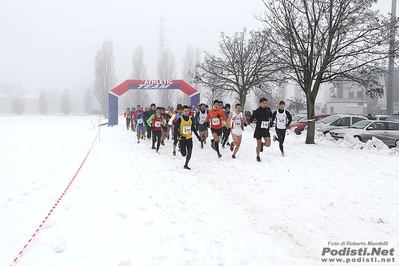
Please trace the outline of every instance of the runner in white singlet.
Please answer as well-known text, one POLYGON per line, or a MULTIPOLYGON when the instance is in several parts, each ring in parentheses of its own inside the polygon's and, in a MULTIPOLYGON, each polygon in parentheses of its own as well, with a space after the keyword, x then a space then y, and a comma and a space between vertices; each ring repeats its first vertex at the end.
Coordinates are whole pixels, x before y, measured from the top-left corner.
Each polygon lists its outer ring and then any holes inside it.
POLYGON ((233 141, 230 146, 230 150, 233 152, 232 157, 233 159, 237 157, 234 155, 236 155, 240 147, 240 146, 242 139, 243 127, 248 125, 248 123, 246 117, 241 111, 241 104, 237 103, 235 106, 235 110, 234 112, 230 112, 229 117, 227 123, 229 125, 231 125, 231 131, 233 139, 233 141))

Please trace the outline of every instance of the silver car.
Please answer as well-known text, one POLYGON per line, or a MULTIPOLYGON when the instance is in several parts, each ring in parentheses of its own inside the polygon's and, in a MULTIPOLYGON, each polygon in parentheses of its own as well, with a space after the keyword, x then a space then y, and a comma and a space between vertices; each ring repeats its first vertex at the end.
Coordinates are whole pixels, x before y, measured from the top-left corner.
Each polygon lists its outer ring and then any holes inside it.
POLYGON ((329 116, 317 121, 315 125, 317 131, 322 133, 325 134, 329 133, 332 130, 342 128, 346 128, 358 122, 366 119, 365 117, 356 115, 346 115, 340 114, 338 115, 333 115, 329 116))
POLYGON ((399 122, 387 121, 364 120, 354 124, 348 128, 344 129, 337 129, 330 131, 331 136, 336 140, 341 139, 347 134, 358 139, 363 142, 366 142, 374 137, 379 139, 389 147, 399 147, 399 122))
POLYGON ((390 121, 399 122, 399 114, 392 114, 394 115, 390 115, 387 120, 390 121))

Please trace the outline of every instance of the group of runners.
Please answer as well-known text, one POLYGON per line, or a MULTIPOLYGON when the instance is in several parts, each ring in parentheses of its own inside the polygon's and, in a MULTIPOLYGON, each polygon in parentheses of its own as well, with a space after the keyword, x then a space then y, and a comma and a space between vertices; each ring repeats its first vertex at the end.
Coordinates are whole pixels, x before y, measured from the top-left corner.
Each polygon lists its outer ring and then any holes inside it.
POLYGON ((278 110, 274 112, 268 107, 266 98, 259 99, 259 107, 253 112, 248 121, 246 116, 241 109, 241 105, 237 103, 232 112, 230 104, 223 105, 222 101, 214 100, 211 110, 206 104, 202 103, 197 106, 191 106, 178 104, 176 110, 171 106, 167 108, 162 107, 158 107, 154 104, 144 109, 139 105, 135 108, 127 108, 124 114, 127 130, 131 130, 137 132, 137 142, 145 138, 152 139, 152 149, 159 153, 160 146, 164 144, 165 139, 173 139, 173 147, 172 154, 176 156, 176 147, 185 159, 184 169, 191 170, 188 165, 191 158, 193 147, 193 133, 200 143, 202 149, 208 137, 208 128, 212 133, 211 146, 216 153, 218 158, 221 158, 220 147, 225 148, 225 145, 229 146, 232 153, 232 159, 236 158, 237 153, 240 148, 244 127, 251 123, 255 123, 254 136, 257 142, 256 151, 256 161, 261 162, 260 154, 265 146, 269 147, 271 143, 270 127, 275 124, 275 129, 276 135, 273 136, 273 141, 278 141, 281 155, 285 157, 283 145, 287 129, 292 120, 291 114, 285 108, 285 101, 280 101, 278 110), (232 143, 229 142, 230 133, 232 137, 232 143))

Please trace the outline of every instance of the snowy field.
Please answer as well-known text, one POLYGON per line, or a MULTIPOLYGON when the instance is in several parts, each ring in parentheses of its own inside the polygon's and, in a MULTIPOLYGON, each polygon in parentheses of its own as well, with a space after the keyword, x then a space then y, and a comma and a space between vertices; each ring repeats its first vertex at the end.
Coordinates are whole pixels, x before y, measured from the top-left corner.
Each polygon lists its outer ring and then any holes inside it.
POLYGON ((86 265, 90 266, 193 265, 329 265, 320 261, 320 254, 327 241, 379 241, 388 240, 393 243, 399 240, 399 151, 381 146, 379 142, 362 144, 352 139, 336 142, 318 135, 316 145, 304 145, 305 135, 287 134, 285 146, 286 156, 281 158, 277 142, 261 153, 262 163, 256 162, 255 147, 252 128, 247 127, 244 133, 242 147, 233 161, 229 148, 220 151, 223 156, 220 160, 207 142, 205 149, 199 149, 199 142, 195 139, 192 159, 190 163, 191 171, 183 169, 184 157, 172 155, 172 141, 168 140, 157 155, 148 140, 138 144, 134 133, 125 129, 123 116, 119 118, 120 126, 101 127, 100 140, 95 139, 98 132, 97 117, 3 116, 0 121, 0 265, 12 265, 14 260, 73 179, 93 143, 91 152, 65 194, 39 232, 18 258, 15 265, 26 266, 55 266, 86 265))

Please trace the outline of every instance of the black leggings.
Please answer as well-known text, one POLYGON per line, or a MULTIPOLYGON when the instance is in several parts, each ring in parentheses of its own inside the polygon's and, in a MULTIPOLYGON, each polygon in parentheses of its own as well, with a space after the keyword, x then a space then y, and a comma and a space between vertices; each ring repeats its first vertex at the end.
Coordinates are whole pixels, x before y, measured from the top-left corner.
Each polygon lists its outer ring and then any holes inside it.
POLYGON ((284 153, 283 143, 284 143, 286 133, 286 129, 279 129, 277 128, 275 129, 277 137, 277 141, 279 142, 279 147, 281 152, 284 153))
POLYGON ((161 130, 153 130, 152 135, 152 147, 155 147, 155 143, 157 140, 157 145, 156 150, 158 151, 160 146, 161 140, 161 130))
POLYGON ((178 137, 174 132, 173 137, 174 141, 173 142, 174 145, 177 145, 178 141, 178 137))
POLYGON ((230 135, 230 128, 223 127, 223 131, 222 129, 223 135, 222 140, 223 146, 225 145, 230 135))
POLYGON ((193 146, 193 142, 191 137, 190 139, 188 139, 180 140, 180 149, 182 156, 185 156, 186 158, 185 165, 187 166, 191 158, 193 146))

